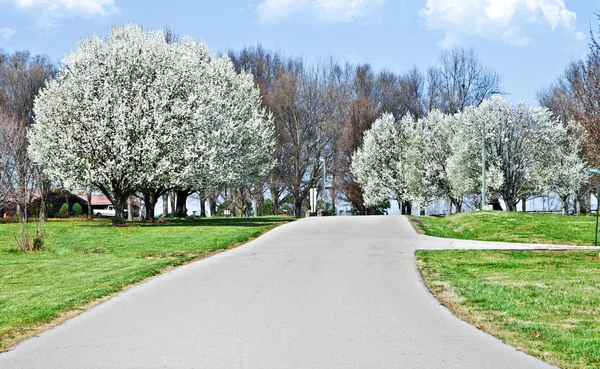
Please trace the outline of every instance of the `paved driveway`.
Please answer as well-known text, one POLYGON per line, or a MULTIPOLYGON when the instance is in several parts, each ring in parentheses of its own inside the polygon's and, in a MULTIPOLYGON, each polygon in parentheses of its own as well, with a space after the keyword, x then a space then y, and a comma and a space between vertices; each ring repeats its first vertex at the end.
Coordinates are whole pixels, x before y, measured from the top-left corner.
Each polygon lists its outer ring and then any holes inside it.
POLYGON ((453 247, 445 241, 416 235, 405 217, 332 217, 304 219, 278 228, 242 247, 177 269, 119 295, 58 327, 20 344, 13 350, 0 356, 0 368, 12 369, 165 368, 271 368, 275 369, 298 368, 359 368, 422 369, 552 368, 547 364, 524 354, 458 319, 436 301, 423 285, 415 265, 415 247, 453 247))

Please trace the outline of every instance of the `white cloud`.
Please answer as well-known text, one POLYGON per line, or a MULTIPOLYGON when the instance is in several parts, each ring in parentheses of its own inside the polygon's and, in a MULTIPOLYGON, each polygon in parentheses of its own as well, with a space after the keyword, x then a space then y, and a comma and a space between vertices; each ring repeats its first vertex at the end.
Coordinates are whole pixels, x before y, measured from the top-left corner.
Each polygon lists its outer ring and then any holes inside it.
POLYGON ((364 20, 376 16, 379 11, 386 0, 264 0, 258 5, 257 9, 261 23, 276 23, 281 21, 288 20, 293 16, 297 19, 301 19, 307 16, 316 19, 321 22, 328 23, 345 23, 361 19, 364 20))
POLYGON ((516 46, 525 46, 532 42, 532 38, 524 34, 523 27, 529 27, 533 25, 541 25, 553 29, 560 27, 573 31, 576 38, 581 36, 575 31, 576 13, 568 10, 563 0, 427 0, 425 7, 419 13, 428 28, 434 30, 439 30, 445 32, 445 39, 440 43, 445 47, 449 47, 459 42, 463 36, 476 35, 481 37, 498 39, 505 43, 516 46))
POLYGON ((43 28, 51 28, 55 27, 60 23, 60 19, 65 17, 82 16, 86 17, 97 16, 105 16, 116 13, 118 10, 115 4, 115 0, 0 0, 0 2, 10 2, 21 8, 31 11, 37 18, 39 26, 43 28))
POLYGON ((5 40, 7 40, 11 38, 16 32, 15 30, 8 28, 0 28, 0 39, 5 40))

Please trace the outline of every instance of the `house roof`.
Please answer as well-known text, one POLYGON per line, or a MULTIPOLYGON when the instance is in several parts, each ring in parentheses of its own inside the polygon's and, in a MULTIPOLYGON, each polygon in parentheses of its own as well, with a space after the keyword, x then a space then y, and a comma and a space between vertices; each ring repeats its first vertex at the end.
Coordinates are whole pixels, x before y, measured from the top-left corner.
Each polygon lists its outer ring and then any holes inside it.
MULTIPOLYGON (((112 204, 110 200, 103 194, 92 194, 91 203, 92 206, 100 205, 98 206, 110 205, 112 204)), ((87 194, 73 194, 86 202, 87 202, 87 194)))

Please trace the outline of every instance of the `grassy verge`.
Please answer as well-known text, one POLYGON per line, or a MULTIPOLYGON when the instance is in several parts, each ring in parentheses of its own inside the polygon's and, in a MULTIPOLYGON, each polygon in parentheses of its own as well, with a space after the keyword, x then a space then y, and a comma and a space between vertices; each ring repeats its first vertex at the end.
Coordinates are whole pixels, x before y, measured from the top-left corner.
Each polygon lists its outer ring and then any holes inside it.
POLYGON ((164 270, 246 241, 284 222, 293 220, 287 217, 266 217, 262 218, 228 219, 174 220, 156 224, 134 223, 126 227, 110 227, 108 221, 84 222, 50 222, 45 225, 46 234, 45 251, 26 255, 18 250, 13 237, 19 226, 15 224, 0 224, 0 353, 18 341, 37 333, 43 325, 54 321, 66 312, 80 309, 91 302, 122 290, 127 286, 139 282, 164 270))
POLYGON ((418 251, 417 258, 425 281, 430 289, 441 301, 461 318, 530 354, 563 368, 600 368, 600 256, 597 252, 505 251, 418 251))
POLYGON ((595 222, 595 216, 565 216, 553 214, 533 214, 517 212, 470 212, 443 217, 410 217, 411 222, 419 228, 427 235, 439 237, 488 241, 577 245, 592 245, 594 240, 595 222))

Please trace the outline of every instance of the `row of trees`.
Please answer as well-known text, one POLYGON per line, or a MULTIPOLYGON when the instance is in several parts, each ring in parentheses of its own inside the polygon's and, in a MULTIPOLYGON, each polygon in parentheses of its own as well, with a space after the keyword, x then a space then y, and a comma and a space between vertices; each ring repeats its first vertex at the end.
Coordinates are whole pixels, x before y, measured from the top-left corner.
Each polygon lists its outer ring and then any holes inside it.
POLYGON ((363 135, 383 112, 388 112, 397 120, 408 114, 417 119, 425 117, 433 108, 447 114, 462 111, 465 107, 479 104, 485 99, 500 91, 500 77, 480 62, 472 50, 455 49, 443 52, 436 64, 424 71, 414 68, 403 74, 398 74, 388 71, 375 72, 369 64, 356 65, 340 64, 331 59, 308 68, 301 59, 289 58, 258 46, 228 53, 238 71, 251 71, 261 94, 262 104, 273 115, 275 127, 275 165, 266 178, 255 183, 254 190, 255 198, 260 210, 265 190, 272 201, 273 213, 277 213, 281 203, 289 199, 294 205, 295 215, 300 216, 305 210, 310 187, 321 187, 325 181, 330 187, 331 211, 335 213, 335 199, 349 203, 357 214, 374 214, 388 202, 365 202, 363 189, 350 169, 353 154, 363 143, 363 135))
POLYGON ((137 25, 114 27, 106 38, 90 37, 82 40, 77 48, 66 57, 58 73, 39 93, 34 103, 35 121, 29 133, 29 153, 49 176, 60 179, 67 188, 89 192, 97 188, 110 199, 116 210, 115 223, 123 223, 123 208, 130 195, 142 193, 149 219, 154 218, 154 208, 159 197, 169 189, 177 193, 177 209, 184 214, 187 196, 195 191, 206 191, 225 187, 249 187, 272 168, 273 136, 273 119, 260 105, 260 95, 250 74, 237 72, 228 57, 213 56, 205 45, 190 38, 178 39, 170 32, 147 32, 137 25))
MULTIPOLYGON (((538 100, 541 105, 549 109, 563 122, 574 122, 569 129, 569 134, 579 141, 581 154, 592 167, 600 167, 600 45, 594 34, 590 31, 591 39, 588 52, 585 58, 571 62, 565 69, 564 73, 552 84, 538 93, 538 100)), ((585 203, 598 184, 598 180, 593 178, 584 184, 575 197, 577 202, 585 203)))
POLYGON ((48 181, 41 181, 39 170, 30 159, 27 150, 27 129, 34 123, 33 102, 34 98, 47 79, 55 75, 56 69, 52 63, 46 57, 34 56, 27 52, 6 53, 0 49, 0 211, 10 205, 16 205, 18 213, 26 220, 28 216, 27 211, 28 205, 31 200, 33 187, 48 188, 48 181))
POLYGON ((397 120, 406 114, 421 118, 434 108, 446 113, 452 113, 479 103, 499 90, 500 77, 480 62, 473 51, 458 49, 443 52, 436 64, 424 71, 414 68, 401 75, 387 71, 375 72, 369 64, 356 65, 340 64, 331 59, 310 68, 300 59, 286 57, 258 46, 228 53, 229 58, 212 56, 204 46, 188 39, 180 40, 172 31, 148 33, 134 26, 116 28, 104 39, 95 36, 82 40, 78 48, 67 57, 60 71, 44 58, 21 53, 2 56, 2 107, 0 111, 0 139, 10 144, 1 146, 0 208, 17 200, 22 216, 34 194, 42 194, 41 215, 46 214, 43 200, 58 189, 67 189, 90 193, 100 189, 120 210, 130 194, 138 195, 145 203, 148 218, 153 218, 155 205, 162 193, 164 204, 171 201, 177 215, 186 216, 186 198, 198 190, 202 206, 207 199, 214 215, 219 198, 238 215, 247 212, 253 199, 259 214, 263 213, 265 198, 271 198, 272 214, 278 214, 284 204, 290 204, 298 217, 305 212, 310 187, 322 186, 324 173, 331 190, 330 209, 335 214, 337 200, 351 203, 354 213, 371 215, 386 204, 365 205, 363 190, 350 169, 352 154, 362 145, 364 133, 383 112, 391 112, 397 120), (47 79, 49 85, 39 94, 34 111, 33 100, 47 79), (27 129, 31 147, 28 153, 27 129))
MULTIPOLYGON (((87 192, 101 190, 120 210, 130 195, 138 195, 145 203, 148 218, 153 218, 157 200, 169 192, 176 214, 186 216, 186 197, 198 190, 202 205, 208 200, 214 215, 219 198, 238 215, 248 211, 252 201, 261 215, 268 197, 274 214, 278 214, 284 203, 291 204, 297 217, 304 213, 310 188, 327 184, 331 191, 329 210, 335 213, 336 199, 349 203, 357 214, 374 214, 387 203, 385 196, 373 194, 371 182, 355 180, 360 174, 359 164, 353 164, 353 154, 359 149, 368 152, 367 140, 380 140, 375 133, 365 135, 377 119, 394 128, 397 152, 385 150, 389 158, 402 157, 404 167, 388 173, 393 178, 404 178, 392 192, 402 195, 403 211, 410 211, 411 204, 422 206, 438 198, 449 198, 460 212, 463 197, 476 204, 481 165, 473 155, 481 155, 481 117, 491 113, 472 108, 485 104, 511 105, 492 96, 501 92, 499 75, 485 66, 472 50, 456 49, 442 52, 436 64, 424 70, 414 68, 400 75, 389 71, 375 72, 370 65, 341 64, 331 59, 309 67, 300 59, 286 57, 258 46, 229 52, 228 56, 214 57, 202 43, 176 37, 173 32, 146 32, 135 26, 115 27, 106 38, 92 37, 83 40, 58 71, 42 58, 27 56, 29 65, 43 68, 38 84, 32 84, 26 108, 1 109, 0 139, 13 144, 10 153, 0 154, 1 164, 17 173, 16 157, 23 156, 29 172, 0 176, 0 199, 22 198, 23 207, 31 198, 26 175, 41 167, 48 176, 38 181, 43 193, 56 186, 87 192), (25 127, 31 127, 29 152, 39 166, 29 159, 25 127), (50 81, 40 94, 33 110, 33 98, 48 77, 50 81)), ((511 147, 506 153, 489 154, 489 191, 495 196, 509 197, 500 183, 498 158, 514 151, 511 147)), ((560 95, 556 86, 544 95, 544 106, 554 105, 564 110, 558 99, 569 100, 576 89, 569 83, 569 95, 560 95)), ((536 193, 542 186, 527 179, 523 188, 515 191, 516 199, 536 193)), ((569 111, 560 122, 569 133, 582 131, 572 122, 577 113, 569 111)), ((518 114, 529 116, 538 110, 523 106, 511 109, 513 122, 518 114)), ((21 106, 18 93, 10 93, 11 106, 21 106)), ((579 146, 580 139, 574 146, 586 156, 591 149, 579 146)), ((485 121, 491 135, 496 123, 485 121)), ((557 85, 566 86, 565 78, 557 85)))
POLYGON ((525 199, 551 192, 561 199, 563 213, 568 213, 571 200, 576 214, 591 208, 591 196, 599 181, 585 172, 586 166, 600 167, 600 43, 591 31, 591 40, 588 53, 584 59, 571 62, 556 82, 538 93, 539 108, 528 107, 524 104, 514 105, 497 96, 454 114, 450 111, 432 111, 426 117, 406 116, 401 120, 389 115, 382 116, 365 135, 365 144, 354 156, 353 171, 358 177, 364 189, 367 203, 378 203, 384 198, 407 199, 423 207, 433 200, 445 198, 461 212, 463 201, 469 201, 479 207, 481 199, 482 148, 487 156, 487 188, 491 201, 496 202, 499 196, 503 199, 508 210, 515 210, 520 199, 525 211, 525 199), (485 148, 482 141, 485 124, 485 148))
POLYGON ((515 105, 497 94, 475 106, 468 107, 461 112, 452 115, 433 110, 425 118, 415 119, 409 115, 398 121, 390 114, 383 115, 365 135, 365 144, 354 155, 352 169, 365 190, 365 202, 372 204, 390 198, 411 202, 420 207, 422 212, 431 202, 445 200, 460 213, 465 199, 479 206, 481 202, 483 149, 486 155, 486 191, 491 199, 503 198, 507 210, 515 211, 518 202, 524 198, 548 192, 556 193, 562 199, 564 212, 568 211, 570 197, 578 198, 581 190, 590 180, 585 171, 586 163, 577 137, 571 133, 578 129, 574 122, 565 124, 547 109, 528 106, 522 103, 515 105))

